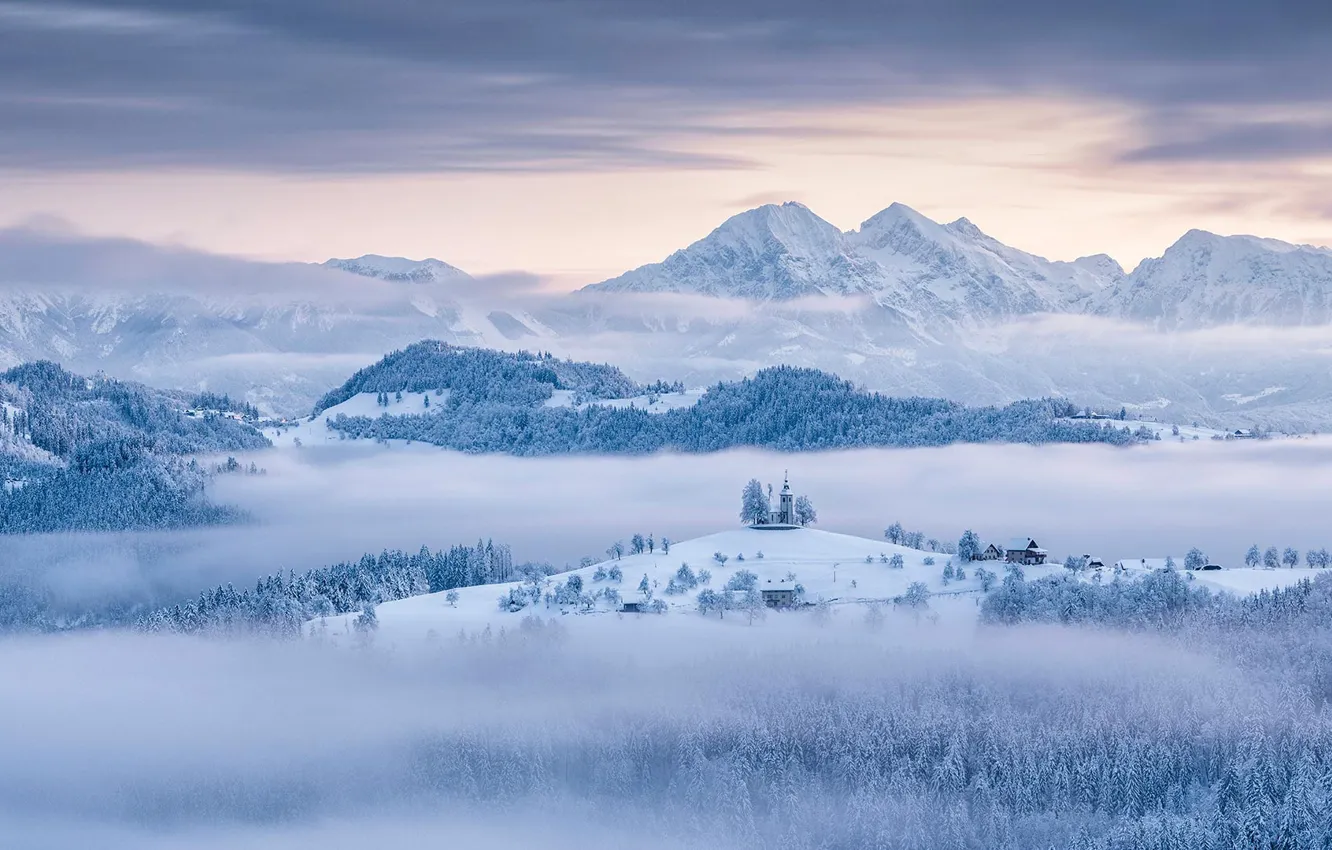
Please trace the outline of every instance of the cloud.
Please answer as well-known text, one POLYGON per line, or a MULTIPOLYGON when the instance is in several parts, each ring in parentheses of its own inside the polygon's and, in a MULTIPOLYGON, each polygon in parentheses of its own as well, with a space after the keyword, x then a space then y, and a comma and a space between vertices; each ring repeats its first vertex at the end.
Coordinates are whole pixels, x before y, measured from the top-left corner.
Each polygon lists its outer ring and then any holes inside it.
POLYGON ((205 298, 211 302, 233 302, 241 312, 314 300, 328 308, 355 305, 365 310, 384 304, 405 303, 408 290, 391 282, 309 264, 265 262, 171 246, 156 245, 131 239, 88 237, 57 219, 40 219, 20 227, 0 229, 0 291, 71 293, 96 296, 118 294, 205 298))
MULTIPOLYGON (((262 3, 251 0, 108 0, 82 4, 0 3, 0 32, 14 35, 0 65, 0 121, 8 129, 0 150, 0 168, 53 169, 189 166, 289 171, 386 171, 748 166, 744 156, 701 151, 690 136, 731 133, 726 117, 747 110, 864 104, 996 94, 1064 94, 1176 111, 1186 126, 1199 120, 1180 107, 1211 106, 1225 114, 1213 147, 1260 159, 1327 151, 1327 138, 1316 134, 1281 145, 1243 132, 1245 110, 1255 104, 1326 108, 1332 100, 1332 14, 1324 4, 1293 0, 1259 6, 1234 0, 1065 5, 1039 0, 991 6, 955 0, 893 3, 726 0, 722 2, 479 0, 427 5, 408 0, 262 3)), ((1146 123, 1146 153, 1172 139, 1146 123)))

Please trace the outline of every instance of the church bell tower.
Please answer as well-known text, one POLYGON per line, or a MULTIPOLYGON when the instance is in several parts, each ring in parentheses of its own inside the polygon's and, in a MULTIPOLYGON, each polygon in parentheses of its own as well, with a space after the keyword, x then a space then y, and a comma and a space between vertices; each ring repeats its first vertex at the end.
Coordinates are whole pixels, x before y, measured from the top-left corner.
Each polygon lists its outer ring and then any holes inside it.
POLYGON ((794 505, 794 498, 789 483, 789 472, 784 475, 784 484, 780 494, 779 509, 779 523, 790 525, 795 525, 796 521, 794 505))

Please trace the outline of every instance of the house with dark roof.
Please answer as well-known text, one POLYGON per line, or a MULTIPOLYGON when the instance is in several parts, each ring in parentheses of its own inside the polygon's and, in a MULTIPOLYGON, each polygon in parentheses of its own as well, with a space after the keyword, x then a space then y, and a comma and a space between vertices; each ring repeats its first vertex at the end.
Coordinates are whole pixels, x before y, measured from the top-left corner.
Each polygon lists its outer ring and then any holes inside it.
POLYGON ((1030 566, 1044 564, 1048 556, 1048 552, 1044 549, 1031 537, 1011 538, 1005 546, 1005 560, 1010 563, 1030 566))

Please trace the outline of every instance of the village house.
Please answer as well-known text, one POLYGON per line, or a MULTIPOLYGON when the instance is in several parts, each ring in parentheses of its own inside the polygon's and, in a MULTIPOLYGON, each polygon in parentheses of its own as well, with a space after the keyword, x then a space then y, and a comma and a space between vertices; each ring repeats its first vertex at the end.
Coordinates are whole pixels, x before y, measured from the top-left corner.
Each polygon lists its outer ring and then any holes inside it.
POLYGON ((996 561, 1004 559, 1004 552, 995 544, 991 543, 986 546, 976 558, 975 560, 990 561, 996 561))
POLYGON ((796 605, 796 594, 794 584, 785 579, 775 582, 770 579, 761 590, 762 599, 765 606, 771 608, 790 608, 796 605))
POLYGON ((1049 552, 1039 546, 1034 539, 1027 537, 1011 539, 1007 544, 1005 550, 1005 560, 1010 563, 1030 566, 1045 564, 1049 552))

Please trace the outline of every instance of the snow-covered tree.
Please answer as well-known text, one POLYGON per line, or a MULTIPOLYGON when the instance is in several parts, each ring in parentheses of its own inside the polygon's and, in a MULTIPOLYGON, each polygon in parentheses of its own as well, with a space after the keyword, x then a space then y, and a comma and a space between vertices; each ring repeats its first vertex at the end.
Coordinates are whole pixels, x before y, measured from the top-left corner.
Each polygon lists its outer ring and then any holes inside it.
POLYGON ((374 605, 367 605, 353 621, 353 627, 356 633, 358 641, 364 644, 368 644, 379 627, 379 623, 374 605))
POLYGON ((642 554, 646 549, 646 543, 645 538, 640 534, 636 533, 632 535, 630 546, 633 554, 642 554))
POLYGON ((769 498, 762 485, 757 479, 751 479, 745 486, 742 493, 742 507, 740 513, 741 521, 748 524, 760 524, 767 521, 771 511, 769 498))
POLYGON ((1068 555, 1063 564, 1064 568, 1073 573, 1081 571, 1085 566, 1085 558, 1081 556, 1068 555))
POLYGON ((931 595, 926 584, 922 582, 912 582, 908 587, 906 593, 903 597, 903 602, 909 606, 916 609, 928 607, 929 601, 931 595))
POLYGON ((982 567, 978 567, 975 572, 975 577, 981 584, 983 591, 988 593, 993 586, 997 578, 996 573, 982 567))
POLYGON ((1176 563, 1173 558, 1174 557, 1168 555, 1165 560, 1164 568, 1170 570, 1176 569, 1176 563))
POLYGON ((648 576, 645 572, 638 586, 638 592, 643 595, 645 600, 651 599, 652 591, 648 576))
POLYGON ((889 560, 889 565, 891 569, 904 569, 904 559, 900 553, 894 553, 889 560))
POLYGON ((979 559, 982 551, 981 542, 978 536, 972 530, 968 529, 961 535, 957 547, 957 554, 959 558, 963 563, 979 559))
POLYGON ((803 526, 807 526, 817 523, 817 512, 808 497, 804 495, 800 495, 795 499, 794 508, 796 521, 803 526))
POLYGON ((617 565, 612 565, 607 571, 607 579, 614 582, 621 582, 623 578, 623 574, 621 568, 617 565))
POLYGON ((727 606, 725 596, 711 589, 705 589, 698 594, 696 601, 699 613, 705 615, 714 612, 718 613, 720 619, 724 619, 724 612, 727 606))
POLYGON ((1256 568, 1261 561, 1262 556, 1261 551, 1258 545, 1254 543, 1245 554, 1244 561, 1247 567, 1256 568))
POLYGON ((456 589, 451 589, 445 593, 445 601, 452 607, 456 607, 460 595, 456 589))
POLYGON ((742 569, 733 574, 724 587, 728 591, 748 591, 756 588, 758 579, 757 575, 751 571, 742 569))
POLYGON ((887 528, 884 533, 885 537, 892 543, 897 544, 901 542, 904 530, 900 522, 895 522, 887 528))
POLYGON ((1277 569, 1280 565, 1280 557, 1279 550, 1274 546, 1270 546, 1263 554, 1263 564, 1266 569, 1277 569))
POLYGON ((660 543, 663 553, 668 555, 670 551, 671 539, 668 537, 663 536, 660 543))
POLYGON ((1292 547, 1287 547, 1282 554, 1282 563, 1287 567, 1292 569, 1299 565, 1299 554, 1297 550, 1292 547))
POLYGON ((713 559, 720 565, 724 565, 729 558, 730 557, 719 551, 714 553, 713 559))
POLYGON ((649 534, 647 541, 647 547, 649 554, 655 553, 656 543, 653 534, 649 534))
POLYGON ((607 555, 614 559, 619 560, 625 552, 625 547, 622 541, 616 540, 607 550, 607 555))
POLYGON ((1185 557, 1185 569, 1192 571, 1197 570, 1206 564, 1206 555, 1199 549, 1195 547, 1189 550, 1185 557))
POLYGON ((766 613, 766 607, 760 591, 755 588, 750 588, 744 592, 741 598, 741 607, 747 617, 748 622, 751 626, 755 621, 763 619, 766 613))

